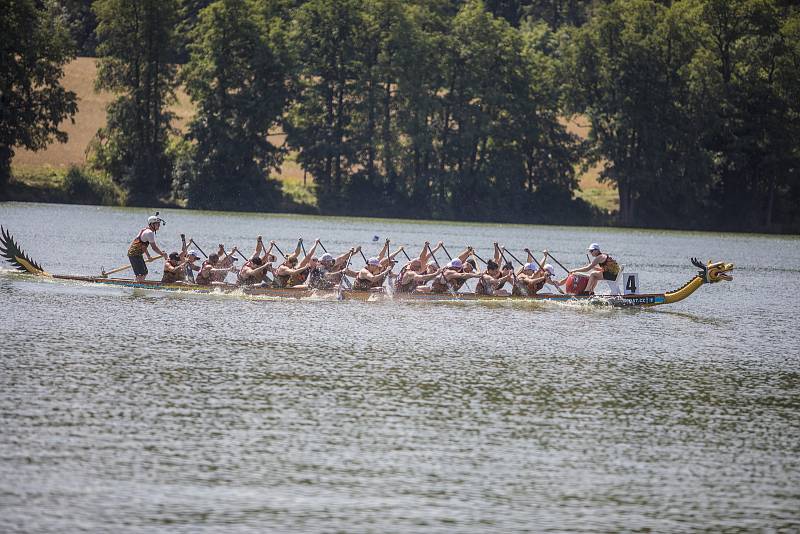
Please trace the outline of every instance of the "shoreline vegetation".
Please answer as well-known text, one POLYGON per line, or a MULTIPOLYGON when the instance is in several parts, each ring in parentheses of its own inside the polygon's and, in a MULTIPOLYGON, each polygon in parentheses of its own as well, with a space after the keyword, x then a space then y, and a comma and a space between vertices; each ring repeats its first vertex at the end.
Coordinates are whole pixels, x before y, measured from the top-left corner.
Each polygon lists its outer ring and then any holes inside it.
POLYGON ((0 16, 0 24, 11 45, 1 53, 0 89, 5 112, 0 115, 0 199, 110 205, 180 207, 215 210, 465 221, 779 233, 798 233, 800 224, 800 6, 785 0, 424 0, 18 0, 0 16))
MULTIPOLYGON (((123 189, 102 173, 92 170, 87 163, 87 148, 97 131, 106 125, 106 108, 113 100, 113 94, 107 91, 96 91, 93 84, 97 74, 96 57, 79 57, 64 66, 63 88, 75 92, 79 103, 78 111, 71 120, 60 125, 69 136, 65 143, 52 144, 40 151, 19 150, 15 156, 10 179, 4 200, 28 202, 122 206, 130 205, 123 189)), ((303 171, 297 161, 297 153, 290 150, 281 165, 280 174, 273 177, 280 183, 283 195, 281 204, 268 212, 321 215, 317 202, 313 178, 303 171)), ((619 205, 616 189, 611 184, 598 182, 599 165, 582 172, 578 169, 579 189, 575 189, 575 197, 583 200, 598 210, 595 224, 603 226, 613 225, 613 216, 619 205)), ((175 103, 169 108, 175 113, 177 129, 184 132, 196 109, 184 91, 178 90, 175 103)), ((586 118, 564 122, 567 130, 586 141, 589 132, 586 118)), ((173 199, 150 202, 145 205, 169 208, 185 208, 187 202, 173 199)), ((278 143, 285 143, 285 135, 280 135, 278 143)))

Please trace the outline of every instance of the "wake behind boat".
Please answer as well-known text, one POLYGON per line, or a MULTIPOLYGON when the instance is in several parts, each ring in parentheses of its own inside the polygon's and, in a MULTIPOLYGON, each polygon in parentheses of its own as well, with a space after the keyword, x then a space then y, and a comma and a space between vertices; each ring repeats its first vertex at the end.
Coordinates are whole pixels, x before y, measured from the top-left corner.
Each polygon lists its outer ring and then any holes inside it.
MULTIPOLYGON (((204 293, 218 292, 227 293, 240 292, 246 295, 274 298, 324 298, 367 301, 383 296, 394 300, 411 301, 528 301, 582 302, 595 301, 617 307, 650 307, 678 302, 688 297, 703 285, 732 280, 730 273, 734 267, 732 263, 712 262, 702 263, 695 258, 690 260, 700 271, 678 290, 659 293, 638 294, 635 287, 625 295, 616 288, 616 292, 590 294, 583 292, 575 294, 568 292, 527 294, 517 290, 524 273, 535 267, 519 262, 522 266, 518 274, 506 271, 482 278, 493 266, 493 260, 486 261, 487 271, 473 276, 464 277, 464 281, 475 278, 481 283, 492 285, 492 280, 511 284, 513 290, 509 294, 487 291, 466 292, 457 290, 438 292, 430 290, 394 291, 392 281, 388 287, 383 287, 392 267, 381 267, 380 261, 372 265, 378 258, 365 259, 365 272, 374 272, 374 285, 358 284, 358 273, 348 270, 355 248, 345 255, 348 264, 341 270, 340 282, 332 287, 310 287, 307 283, 295 286, 275 287, 264 282, 257 284, 233 284, 222 282, 207 284, 183 282, 148 281, 138 277, 134 279, 109 277, 112 271, 95 276, 60 274, 51 274, 24 252, 6 229, 0 227, 0 254, 18 270, 35 276, 109 286, 126 287, 153 290, 204 293), (355 278, 352 288, 345 288, 346 276, 355 278)), ((443 275, 444 267, 428 275, 413 275, 421 280, 427 276, 429 281, 447 282, 443 275)), ((447 266, 462 266, 462 261, 455 257, 447 266)), ((547 279, 547 266, 536 261, 547 279)), ((507 253, 513 256, 507 249, 500 249, 499 254, 503 256, 507 253)), ((409 258, 409 263, 404 269, 416 261, 409 258)), ((469 247, 469 254, 477 256, 469 247)), ((400 278, 402 284, 403 274, 401 269, 400 278)), ((388 252, 388 239, 385 247, 388 252)))

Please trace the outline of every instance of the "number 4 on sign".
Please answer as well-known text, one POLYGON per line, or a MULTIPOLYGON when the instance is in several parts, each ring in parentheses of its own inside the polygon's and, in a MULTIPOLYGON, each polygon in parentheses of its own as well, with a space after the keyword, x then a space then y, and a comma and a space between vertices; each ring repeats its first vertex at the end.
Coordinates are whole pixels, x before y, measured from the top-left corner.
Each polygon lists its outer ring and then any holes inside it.
POLYGON ((624 276, 624 294, 636 294, 639 292, 639 288, 638 273, 626 273, 624 276))

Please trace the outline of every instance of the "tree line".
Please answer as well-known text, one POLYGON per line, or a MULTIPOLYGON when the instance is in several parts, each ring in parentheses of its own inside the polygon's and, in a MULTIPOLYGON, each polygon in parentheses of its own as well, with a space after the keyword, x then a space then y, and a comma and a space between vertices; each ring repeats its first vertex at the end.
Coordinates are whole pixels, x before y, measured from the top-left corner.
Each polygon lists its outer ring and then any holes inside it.
POLYGON ((155 0, 29 1, 13 2, 13 9, 27 9, 31 27, 18 24, 18 16, 1 14, 4 32, 41 35, 25 50, 5 51, 1 68, 12 76, 28 76, 27 89, 10 81, 2 91, 2 130, 11 132, 0 138, 0 186, 16 146, 39 148, 52 139, 63 140, 58 123, 75 112, 75 98, 58 85, 62 65, 77 52, 98 56, 97 86, 117 94, 90 149, 90 163, 122 185, 135 205, 172 198, 193 207, 269 211, 282 203, 277 174, 288 156, 313 178, 321 213, 549 223, 608 223, 657 227, 779 231, 800 230, 800 140, 800 9, 788 0, 307 0, 155 0), (609 216, 576 197, 580 170, 602 162, 601 179, 617 187, 620 211, 609 216), (169 106, 179 85, 186 90, 197 110, 184 132, 176 130, 169 106), (567 120, 577 115, 591 126, 588 141, 568 132, 567 120), (48 112, 29 113, 27 98, 48 112))

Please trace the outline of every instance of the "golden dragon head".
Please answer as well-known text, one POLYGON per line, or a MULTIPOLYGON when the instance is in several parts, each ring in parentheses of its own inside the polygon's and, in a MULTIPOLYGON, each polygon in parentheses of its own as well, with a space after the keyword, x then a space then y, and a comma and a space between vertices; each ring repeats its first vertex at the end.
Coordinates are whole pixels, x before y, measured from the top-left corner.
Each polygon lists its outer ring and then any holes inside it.
POLYGON ((721 281, 730 281, 734 278, 728 273, 734 269, 734 263, 716 262, 713 263, 709 260, 705 266, 695 258, 690 259, 694 265, 701 269, 698 273, 698 276, 702 278, 705 283, 715 283, 721 281))

